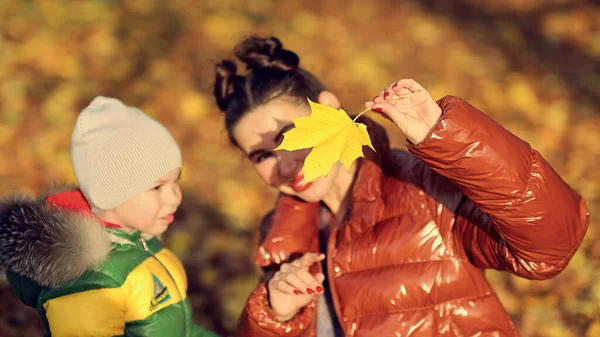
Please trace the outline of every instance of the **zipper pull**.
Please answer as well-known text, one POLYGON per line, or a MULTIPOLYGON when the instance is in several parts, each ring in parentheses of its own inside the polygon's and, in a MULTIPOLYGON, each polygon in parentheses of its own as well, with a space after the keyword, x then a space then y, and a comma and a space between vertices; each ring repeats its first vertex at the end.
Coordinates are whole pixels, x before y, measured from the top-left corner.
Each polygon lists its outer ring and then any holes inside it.
POLYGON ((148 247, 146 241, 145 242, 144 238, 140 238, 140 240, 146 252, 147 250, 148 252, 148 247))

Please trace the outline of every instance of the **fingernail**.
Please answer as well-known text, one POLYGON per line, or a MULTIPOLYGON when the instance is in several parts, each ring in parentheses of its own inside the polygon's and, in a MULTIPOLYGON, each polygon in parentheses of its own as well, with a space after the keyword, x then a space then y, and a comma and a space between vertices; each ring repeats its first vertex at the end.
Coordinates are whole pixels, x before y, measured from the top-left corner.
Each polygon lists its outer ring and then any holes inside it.
POLYGON ((323 293, 324 289, 323 287, 319 286, 318 286, 314 289, 316 289, 316 292, 320 294, 323 293))
POLYGON ((312 289, 308 288, 306 292, 307 294, 311 295, 315 293, 312 289))
POLYGON ((394 89, 398 86, 398 82, 395 82, 392 87, 392 89, 394 89))
POLYGON ((302 292, 298 290, 294 290, 294 294, 298 295, 302 294, 302 292))
POLYGON ((382 108, 376 107, 377 108, 373 108, 370 110, 380 113, 382 112, 382 108))
POLYGON ((318 256, 318 258, 322 258, 326 256, 322 253, 321 252, 318 256))
POLYGON ((390 94, 390 93, 386 91, 384 94, 383 98, 386 99, 390 94))
POLYGON ((378 96, 375 96, 373 99, 373 103, 375 100, 378 96))

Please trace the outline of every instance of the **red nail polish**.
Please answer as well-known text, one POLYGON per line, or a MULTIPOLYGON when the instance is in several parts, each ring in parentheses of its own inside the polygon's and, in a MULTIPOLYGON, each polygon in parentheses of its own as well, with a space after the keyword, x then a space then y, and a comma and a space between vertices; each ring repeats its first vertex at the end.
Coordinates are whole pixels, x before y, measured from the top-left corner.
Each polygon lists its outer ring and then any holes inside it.
POLYGON ((383 97, 385 98, 383 99, 387 99, 387 98, 390 94, 390 93, 386 91, 387 92, 385 92, 383 97))
POLYGON ((318 286, 314 289, 316 289, 316 292, 320 294, 323 293, 324 289, 323 287, 319 286, 318 286))
POLYGON ((395 82, 393 86, 392 85, 392 89, 394 89, 398 86, 398 82, 395 82))
POLYGON ((315 293, 312 289, 308 288, 306 292, 307 294, 311 295, 315 293))
POLYGON ((372 108, 373 111, 380 113, 382 113, 382 108, 376 107, 377 108, 372 108))
POLYGON ((302 292, 298 290, 294 290, 294 294, 298 295, 302 294, 302 292))

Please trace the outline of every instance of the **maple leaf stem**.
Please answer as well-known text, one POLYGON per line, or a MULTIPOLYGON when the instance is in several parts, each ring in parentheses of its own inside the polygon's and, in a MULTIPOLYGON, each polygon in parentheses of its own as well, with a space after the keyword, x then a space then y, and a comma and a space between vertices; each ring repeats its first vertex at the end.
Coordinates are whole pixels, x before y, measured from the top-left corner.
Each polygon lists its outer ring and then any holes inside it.
MULTIPOLYGON (((400 96, 396 95, 393 97, 389 99, 384 101, 385 102, 402 99, 413 95, 421 91, 422 90, 418 89, 413 92, 400 96)), ((371 110, 371 108, 367 108, 358 114, 353 120, 354 123, 362 114, 363 114, 370 110, 371 110)))

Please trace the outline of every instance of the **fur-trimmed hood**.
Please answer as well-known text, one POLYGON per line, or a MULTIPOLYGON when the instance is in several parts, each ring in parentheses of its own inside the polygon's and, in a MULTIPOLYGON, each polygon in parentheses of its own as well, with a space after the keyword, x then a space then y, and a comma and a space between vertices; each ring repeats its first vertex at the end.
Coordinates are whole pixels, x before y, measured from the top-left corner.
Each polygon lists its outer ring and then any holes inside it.
POLYGON ((29 278, 44 287, 56 287, 70 283, 80 277, 84 272, 95 268, 107 259, 112 247, 109 235, 103 227, 107 226, 91 213, 89 205, 78 189, 64 187, 37 199, 23 196, 10 196, 0 201, 0 265, 13 273, 29 278))

